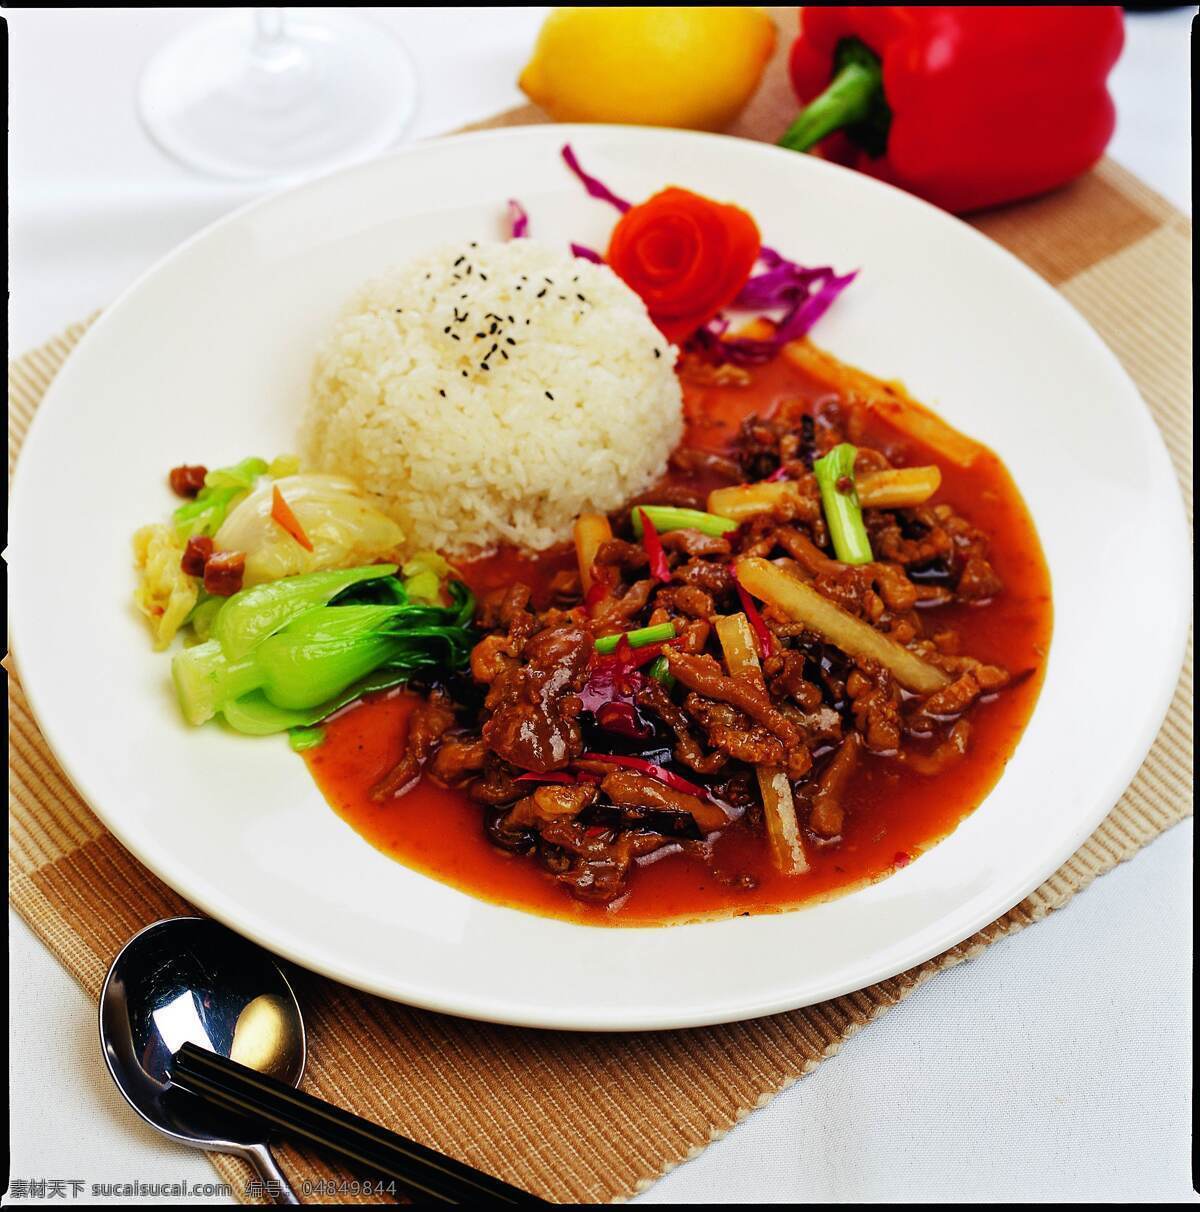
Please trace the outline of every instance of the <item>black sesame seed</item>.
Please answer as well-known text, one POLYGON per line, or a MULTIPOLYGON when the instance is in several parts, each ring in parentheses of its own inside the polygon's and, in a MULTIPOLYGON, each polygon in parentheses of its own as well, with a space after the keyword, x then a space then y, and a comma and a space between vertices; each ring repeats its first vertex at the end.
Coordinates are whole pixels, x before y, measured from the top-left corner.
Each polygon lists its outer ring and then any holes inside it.
POLYGON ((585 297, 582 293, 577 293, 576 296, 577 299, 582 302, 586 302, 587 301, 585 297))
POLYGON ((456 334, 453 333, 449 335, 451 335, 451 339, 458 341, 460 340, 460 337, 456 334))
POLYGON ((446 334, 450 333, 450 327, 448 324, 442 331, 446 334))
POLYGON ((485 338, 487 334, 481 331, 475 333, 475 338, 480 339, 485 338))
POLYGON ((447 395, 444 389, 439 389, 439 393, 443 398, 447 395))
POLYGON ((508 355, 506 351, 500 349, 501 356, 506 360, 508 360, 508 355))
POLYGON ((546 397, 553 402, 554 397, 550 391, 546 390, 545 393, 546 397))
POLYGON ((547 294, 547 288, 543 288, 542 290, 538 292, 536 297, 540 299, 547 294))
POLYGON ((513 338, 505 338, 505 343, 511 346, 515 346, 516 342, 513 338))
POLYGON ((479 276, 482 280, 487 281, 487 275, 485 274, 481 271, 479 275, 479 276))
POLYGON ((453 262, 453 266, 456 267, 463 263, 466 259, 465 254, 460 256, 453 262))
POLYGON ((661 350, 656 347, 654 350, 654 356, 657 358, 661 358, 661 350))
POLYGON ((486 362, 480 364, 480 369, 486 372, 490 370, 490 368, 486 362))

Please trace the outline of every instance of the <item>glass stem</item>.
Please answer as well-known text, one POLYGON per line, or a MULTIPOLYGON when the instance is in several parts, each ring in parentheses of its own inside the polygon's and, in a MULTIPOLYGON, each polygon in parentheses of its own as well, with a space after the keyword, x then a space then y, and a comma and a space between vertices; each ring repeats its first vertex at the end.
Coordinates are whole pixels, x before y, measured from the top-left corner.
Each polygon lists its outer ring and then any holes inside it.
POLYGON ((291 37, 288 27, 287 10, 281 7, 256 7, 253 11, 254 28, 249 47, 250 68, 258 89, 268 89, 271 103, 284 106, 295 101, 294 90, 307 84, 311 68, 310 57, 302 44, 291 37))
POLYGON ((285 10, 281 7, 255 7, 254 12, 254 49, 257 54, 268 54, 282 43, 286 36, 286 23, 285 10))

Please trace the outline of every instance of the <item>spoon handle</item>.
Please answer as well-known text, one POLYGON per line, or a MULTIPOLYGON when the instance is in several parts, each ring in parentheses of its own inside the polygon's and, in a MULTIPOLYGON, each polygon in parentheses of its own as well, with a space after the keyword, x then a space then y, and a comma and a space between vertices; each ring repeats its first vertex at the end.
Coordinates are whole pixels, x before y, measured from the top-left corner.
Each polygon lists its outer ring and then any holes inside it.
MULTIPOLYGON (((250 1163, 260 1180, 267 1184, 273 1184, 272 1202, 276 1204, 289 1205, 298 1205, 300 1201, 291 1185, 280 1168, 269 1147, 264 1144, 249 1145, 242 1151, 241 1156, 250 1163)), ((270 1185, 267 1190, 272 1190, 270 1185)))
POLYGON ((186 1043, 172 1056, 171 1080, 215 1107, 240 1114, 334 1152, 357 1167, 389 1177, 418 1200, 448 1204, 477 1203, 527 1207, 546 1206, 546 1201, 353 1114, 213 1052, 186 1043))

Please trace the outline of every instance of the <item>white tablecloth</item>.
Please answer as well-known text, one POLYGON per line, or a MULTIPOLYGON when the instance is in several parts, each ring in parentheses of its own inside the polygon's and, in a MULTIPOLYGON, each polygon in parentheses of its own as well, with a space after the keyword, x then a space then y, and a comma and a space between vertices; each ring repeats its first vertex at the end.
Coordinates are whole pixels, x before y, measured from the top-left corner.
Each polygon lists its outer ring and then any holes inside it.
MULTIPOLYGON (((1189 1177, 1190 1110, 1191 822, 1178 827, 1046 921, 938 978, 848 1044, 842 1052, 648 1191, 642 1202, 1050 1200, 1195 1200, 1189 1177)), ((168 34, 200 16, 197 10, 10 10, 10 349, 16 354, 107 302, 174 244, 258 191, 201 179, 164 158, 144 137, 133 112, 133 89, 140 63, 168 34)), ((97 1047, 94 1007, 15 915, 10 915, 11 1178, 209 1184, 216 1176, 202 1156, 160 1139, 126 1108, 110 1083, 97 1047)), ((406 40, 416 62, 423 92, 412 138, 436 134, 521 101, 513 83, 545 9, 373 9, 406 40)), ((1112 79, 1121 120, 1110 152, 1182 208, 1190 210, 1188 54, 1189 9, 1129 17, 1127 49, 1112 79)))

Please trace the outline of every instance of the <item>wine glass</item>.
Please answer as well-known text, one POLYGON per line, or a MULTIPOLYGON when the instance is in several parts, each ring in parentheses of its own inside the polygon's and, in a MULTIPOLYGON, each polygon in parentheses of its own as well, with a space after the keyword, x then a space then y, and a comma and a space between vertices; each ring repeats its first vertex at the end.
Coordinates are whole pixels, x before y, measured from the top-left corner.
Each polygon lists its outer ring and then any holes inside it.
POLYGON ((258 8, 233 11, 190 26, 157 51, 145 67, 138 88, 138 110, 147 132, 162 149, 185 165, 215 176, 248 180, 307 176, 381 152, 399 137, 414 113, 417 90, 414 70, 404 47, 387 30, 350 14, 333 10, 258 8))

